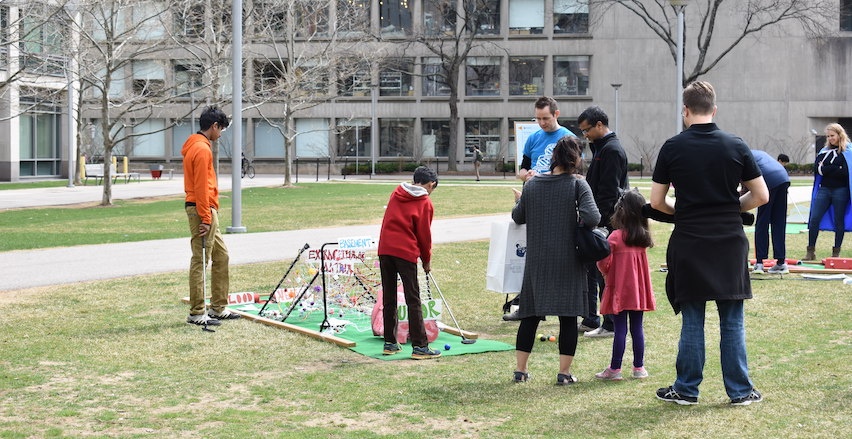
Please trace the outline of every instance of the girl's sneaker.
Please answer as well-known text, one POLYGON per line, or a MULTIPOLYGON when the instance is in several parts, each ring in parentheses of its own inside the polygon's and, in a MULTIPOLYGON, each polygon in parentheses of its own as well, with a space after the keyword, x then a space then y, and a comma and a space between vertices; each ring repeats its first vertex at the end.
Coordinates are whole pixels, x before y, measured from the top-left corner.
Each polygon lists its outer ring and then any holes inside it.
POLYGON ((594 375, 596 378, 604 380, 614 380, 612 381, 622 380, 623 378, 621 371, 621 369, 614 370, 608 367, 601 372, 594 375))
POLYGON ((637 367, 639 368, 634 367, 632 373, 632 377, 635 379, 643 379, 648 377, 649 375, 647 371, 644 367, 637 367))

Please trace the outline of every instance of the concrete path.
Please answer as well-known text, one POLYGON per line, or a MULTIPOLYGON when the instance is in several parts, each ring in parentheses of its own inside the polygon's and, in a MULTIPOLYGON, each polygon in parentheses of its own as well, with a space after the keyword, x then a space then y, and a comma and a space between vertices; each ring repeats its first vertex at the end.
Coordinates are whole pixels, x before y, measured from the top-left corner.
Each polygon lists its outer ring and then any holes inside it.
MULTIPOLYGON (((35 287, 175 271, 187 270, 191 254, 187 238, 92 245, 24 251, 0 252, 0 292, 35 287)), ((311 229, 294 231, 232 234, 225 234, 232 265, 277 261, 294 258, 306 242, 312 249, 344 237, 379 236, 379 223, 370 225, 311 229)), ((0 191, 0 209, 100 202, 102 188, 93 186, 81 186, 72 188, 25 189, 0 191)), ((490 224, 495 221, 510 221, 509 212, 500 215, 447 219, 436 219, 433 223, 433 240, 435 244, 488 239, 490 235, 490 224)), ((112 186, 114 199, 151 197, 183 194, 183 182, 177 175, 174 180, 145 181, 112 186)), ((273 186, 281 184, 281 177, 260 177, 241 180, 242 187, 273 186)), ((789 193, 790 204, 809 202, 811 189, 807 187, 792 187, 789 193)), ((221 190, 231 190, 230 178, 220 180, 221 190)))

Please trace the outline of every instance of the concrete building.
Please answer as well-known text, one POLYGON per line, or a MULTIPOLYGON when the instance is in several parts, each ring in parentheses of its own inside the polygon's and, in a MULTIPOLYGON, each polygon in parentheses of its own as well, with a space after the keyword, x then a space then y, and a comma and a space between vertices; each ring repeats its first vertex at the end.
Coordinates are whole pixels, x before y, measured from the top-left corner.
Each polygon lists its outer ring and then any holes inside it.
MULTIPOLYGON (((642 163, 649 169, 662 142, 676 132, 676 69, 670 48, 639 17, 617 4, 606 7, 577 0, 478 0, 478 42, 467 58, 459 82, 458 168, 472 169, 470 146, 477 145, 486 155, 486 164, 516 160, 515 124, 532 121, 534 98, 543 95, 555 96, 561 107, 560 123, 579 134, 575 119, 584 108, 597 104, 607 111, 632 163, 642 163)), ((328 0, 297 11, 300 26, 294 33, 300 45, 322 44, 322 37, 339 30, 344 16, 356 17, 346 30, 354 36, 380 35, 380 42, 368 43, 375 53, 370 65, 341 72, 330 70, 322 80, 335 98, 300 109, 294 116, 291 157, 302 162, 329 161, 336 173, 345 163, 424 160, 446 170, 450 142, 448 93, 436 54, 417 44, 402 45, 411 35, 447 36, 461 25, 451 10, 461 11, 462 0, 328 0)), ((849 82, 852 51, 852 0, 835 0, 836 16, 821 24, 822 37, 813 37, 794 21, 786 21, 743 39, 701 79, 713 82, 718 94, 718 125, 743 137, 752 148, 788 154, 794 163, 808 163, 813 159, 814 145, 826 124, 834 121, 852 129, 852 86, 849 82)), ((133 62, 115 93, 150 93, 160 87, 167 91, 150 117, 126 129, 141 134, 115 149, 118 155, 128 155, 133 163, 179 162, 181 144, 198 126, 185 114, 201 102, 217 101, 207 86, 209 74, 181 48, 172 48, 133 62)), ((68 151, 64 94, 50 94, 53 103, 22 107, 33 87, 11 80, 3 97, 0 125, 0 181, 14 181, 33 176, 66 177, 68 151)), ((286 130, 283 103, 270 96, 260 103, 243 100, 242 149, 262 172, 282 173, 286 130)), ((286 62, 269 55, 269 44, 260 43, 251 27, 260 14, 274 23, 278 13, 266 2, 246 0, 244 94, 271 94, 286 70, 286 62)), ((737 1, 719 14, 709 55, 713 58, 733 43, 742 23, 737 1)), ((218 12, 191 8, 163 21, 178 35, 201 34, 203 26, 218 12)), ((92 99, 83 102, 82 148, 97 156, 99 115, 92 99)), ((686 71, 696 63, 700 5, 694 1, 686 6, 686 71)), ((32 76, 37 86, 62 91, 65 75, 41 75, 32 76)), ((6 78, 14 71, 15 49, 4 44, 6 78)), ((233 150, 230 129, 220 144, 220 156, 228 158, 233 150)), ((216 94, 228 96, 230 78, 220 77, 216 94)), ((15 14, 14 8, 3 7, 3 18, 15 14)))

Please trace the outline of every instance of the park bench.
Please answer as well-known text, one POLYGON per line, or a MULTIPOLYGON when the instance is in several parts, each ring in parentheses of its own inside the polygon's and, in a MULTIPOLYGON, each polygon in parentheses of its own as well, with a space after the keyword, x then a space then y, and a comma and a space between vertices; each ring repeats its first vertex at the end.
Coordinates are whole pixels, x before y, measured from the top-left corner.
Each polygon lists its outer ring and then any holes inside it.
MULTIPOLYGON (((85 174, 84 185, 87 184, 89 178, 94 178, 96 186, 100 184, 104 177, 104 169, 103 164, 85 164, 85 174)), ((110 173, 113 179, 114 184, 118 178, 124 178, 126 183, 133 179, 140 183, 141 179, 140 173, 136 172, 121 173, 117 172, 115 165, 110 165, 110 173)))

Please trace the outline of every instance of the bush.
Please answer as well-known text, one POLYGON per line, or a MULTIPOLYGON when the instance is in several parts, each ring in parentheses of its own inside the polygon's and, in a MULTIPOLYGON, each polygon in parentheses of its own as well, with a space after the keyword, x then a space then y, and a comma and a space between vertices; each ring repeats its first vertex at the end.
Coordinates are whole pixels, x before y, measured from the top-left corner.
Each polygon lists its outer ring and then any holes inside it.
POLYGON ((643 165, 640 163, 628 163, 627 171, 630 172, 641 172, 643 169, 643 165))
MULTIPOLYGON (((375 166, 375 172, 378 174, 388 174, 404 172, 413 172, 420 164, 409 162, 377 162, 375 166)), ((359 163, 357 168, 358 174, 365 175, 372 173, 372 165, 368 160, 362 163, 359 163)), ((341 168, 341 175, 356 175, 356 163, 349 163, 341 168)))
POLYGON ((496 172, 509 172, 514 173, 515 171, 516 161, 509 161, 503 162, 497 161, 494 166, 496 172))

